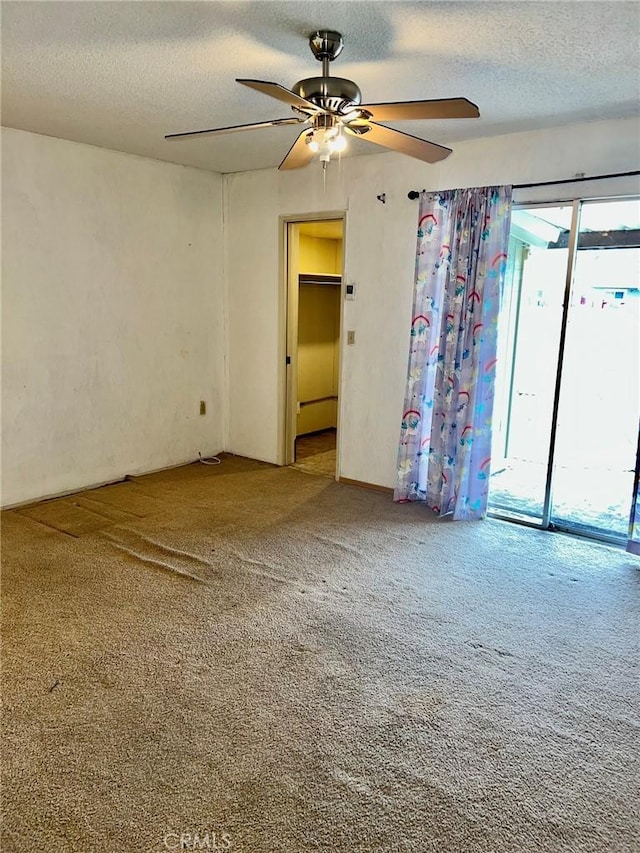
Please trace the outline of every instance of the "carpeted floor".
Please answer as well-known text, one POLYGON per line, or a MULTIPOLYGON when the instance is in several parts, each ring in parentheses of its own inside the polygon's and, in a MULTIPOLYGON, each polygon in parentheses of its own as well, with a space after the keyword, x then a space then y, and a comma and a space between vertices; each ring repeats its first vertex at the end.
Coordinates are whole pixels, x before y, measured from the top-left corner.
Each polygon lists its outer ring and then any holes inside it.
POLYGON ((196 849, 289 853, 316 851, 438 853, 629 853, 640 849, 638 736, 640 563, 619 550, 493 521, 456 524, 436 521, 419 505, 394 505, 387 496, 286 469, 225 456, 220 467, 195 465, 3 514, 3 852, 99 853, 196 849))

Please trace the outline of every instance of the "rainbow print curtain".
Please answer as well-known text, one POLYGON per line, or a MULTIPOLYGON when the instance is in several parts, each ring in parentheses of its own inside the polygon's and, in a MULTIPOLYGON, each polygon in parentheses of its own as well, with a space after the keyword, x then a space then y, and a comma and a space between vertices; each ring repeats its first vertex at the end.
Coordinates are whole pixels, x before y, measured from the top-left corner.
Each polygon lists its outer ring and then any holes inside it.
POLYGON ((397 482, 394 497, 395 501, 423 501, 440 516, 452 514, 454 519, 478 519, 486 515, 491 459, 491 431, 497 344, 497 325, 501 285, 506 266, 511 210, 511 187, 503 186, 422 193, 420 202, 414 296, 407 386, 401 428, 397 482))

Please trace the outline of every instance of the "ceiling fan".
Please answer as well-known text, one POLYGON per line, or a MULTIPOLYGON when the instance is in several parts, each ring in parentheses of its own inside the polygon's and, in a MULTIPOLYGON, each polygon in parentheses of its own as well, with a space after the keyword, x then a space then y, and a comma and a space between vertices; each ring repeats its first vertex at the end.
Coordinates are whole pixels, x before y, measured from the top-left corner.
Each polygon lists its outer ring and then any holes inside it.
POLYGON ((475 118, 480 116, 477 106, 465 98, 440 99, 361 105, 361 91, 352 80, 330 76, 329 65, 342 51, 344 43, 340 32, 321 30, 309 35, 309 46, 316 59, 322 62, 322 76, 304 79, 294 84, 291 90, 276 83, 247 79, 236 79, 240 83, 274 98, 290 106, 296 116, 262 122, 165 135, 165 139, 180 139, 287 125, 304 125, 303 129, 278 167, 283 171, 307 166, 317 152, 325 169, 332 155, 346 149, 346 134, 400 152, 428 163, 433 163, 445 158, 451 153, 451 149, 377 123, 424 119, 475 118))

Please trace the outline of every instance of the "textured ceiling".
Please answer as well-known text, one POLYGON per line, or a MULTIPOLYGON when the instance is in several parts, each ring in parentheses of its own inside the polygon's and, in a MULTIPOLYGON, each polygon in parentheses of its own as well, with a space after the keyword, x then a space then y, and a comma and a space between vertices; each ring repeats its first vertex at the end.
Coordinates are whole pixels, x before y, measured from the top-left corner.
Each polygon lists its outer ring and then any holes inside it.
MULTIPOLYGON (((299 130, 287 126, 200 140, 164 141, 163 134, 289 116, 288 107, 234 82, 235 77, 259 78, 290 86, 299 79, 319 74, 321 67, 308 49, 306 35, 319 27, 343 32, 346 47, 331 72, 357 81, 367 102, 465 96, 480 106, 481 119, 400 123, 393 126, 440 143, 590 120, 630 116, 638 113, 640 4, 627 2, 374 2, 123 2, 2 2, 2 124, 13 127, 222 172, 277 166, 299 130)), ((358 140, 350 140, 350 154, 383 150, 358 140)))

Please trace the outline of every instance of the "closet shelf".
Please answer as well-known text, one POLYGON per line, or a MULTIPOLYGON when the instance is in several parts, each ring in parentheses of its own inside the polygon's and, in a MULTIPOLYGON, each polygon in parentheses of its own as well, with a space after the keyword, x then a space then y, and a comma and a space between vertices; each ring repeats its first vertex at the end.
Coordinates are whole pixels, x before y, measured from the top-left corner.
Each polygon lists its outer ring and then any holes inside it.
POLYGON ((326 285, 341 286, 342 277, 339 275, 331 274, 299 273, 299 285, 309 284, 318 285, 326 285))

